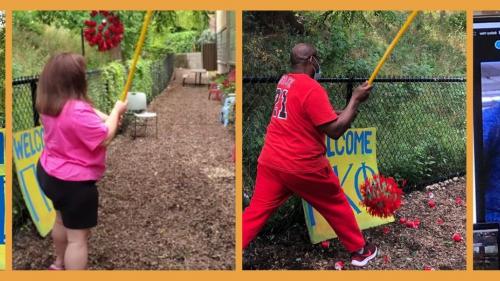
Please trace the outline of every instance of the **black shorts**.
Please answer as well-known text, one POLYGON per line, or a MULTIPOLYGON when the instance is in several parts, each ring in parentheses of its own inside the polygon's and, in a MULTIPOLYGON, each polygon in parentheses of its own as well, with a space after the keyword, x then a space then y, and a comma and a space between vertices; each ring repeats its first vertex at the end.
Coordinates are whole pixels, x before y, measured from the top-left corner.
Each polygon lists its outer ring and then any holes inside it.
POLYGON ((98 206, 98 193, 96 181, 64 181, 47 174, 40 163, 38 161, 37 170, 37 178, 41 188, 45 194, 52 202, 55 209, 61 213, 63 224, 66 228, 73 229, 85 229, 97 226, 98 206))

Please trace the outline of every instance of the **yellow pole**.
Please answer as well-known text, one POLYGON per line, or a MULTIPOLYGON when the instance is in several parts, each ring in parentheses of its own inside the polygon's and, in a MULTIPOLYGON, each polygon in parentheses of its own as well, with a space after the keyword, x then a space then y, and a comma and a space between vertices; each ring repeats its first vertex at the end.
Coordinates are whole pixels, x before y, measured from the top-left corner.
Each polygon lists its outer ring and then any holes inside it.
POLYGON ((141 53, 141 50, 146 36, 147 28, 151 19, 152 13, 152 11, 147 11, 147 12, 144 19, 143 24, 138 42, 137 43, 132 63, 129 72, 126 84, 125 85, 124 89, 120 98, 121 101, 123 101, 127 98, 127 94, 131 86, 134 75, 137 62, 141 53))
POLYGON ((371 76, 368 81, 368 84, 371 85, 383 65, 402 36, 406 31, 418 13, 418 11, 413 11, 408 17, 405 23, 401 28, 385 52, 383 56, 380 60, 378 64, 371 75, 371 76))

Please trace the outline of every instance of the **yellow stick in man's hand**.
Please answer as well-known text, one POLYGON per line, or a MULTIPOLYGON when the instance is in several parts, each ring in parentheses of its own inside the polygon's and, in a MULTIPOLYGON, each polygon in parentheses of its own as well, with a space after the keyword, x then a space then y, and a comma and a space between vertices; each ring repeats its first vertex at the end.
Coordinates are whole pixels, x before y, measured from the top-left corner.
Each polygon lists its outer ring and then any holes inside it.
POLYGON ((381 68, 384 64, 394 48, 402 36, 406 31, 418 13, 418 11, 413 11, 408 17, 405 23, 401 28, 385 52, 383 56, 380 60, 378 64, 371 75, 368 81, 368 84, 371 85, 376 77, 381 68))
POLYGON ((125 85, 124 89, 120 98, 121 101, 125 101, 126 97, 127 99, 127 94, 131 86, 132 82, 135 72, 137 62, 141 53, 142 47, 145 40, 145 37, 147 32, 147 28, 151 19, 152 13, 152 11, 147 11, 144 19, 143 24, 138 42, 137 43, 132 63, 129 72, 126 84, 125 85))

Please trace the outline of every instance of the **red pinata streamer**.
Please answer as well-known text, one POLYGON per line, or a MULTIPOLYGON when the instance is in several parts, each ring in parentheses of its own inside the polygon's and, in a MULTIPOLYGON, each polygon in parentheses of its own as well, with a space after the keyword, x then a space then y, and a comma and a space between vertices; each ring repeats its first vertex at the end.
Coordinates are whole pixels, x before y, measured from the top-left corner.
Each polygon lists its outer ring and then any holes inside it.
POLYGON ((363 198, 361 204, 365 206, 370 215, 385 218, 394 215, 395 211, 400 208, 403 193, 395 180, 391 177, 385 177, 379 174, 375 174, 372 178, 367 179, 360 187, 363 198))

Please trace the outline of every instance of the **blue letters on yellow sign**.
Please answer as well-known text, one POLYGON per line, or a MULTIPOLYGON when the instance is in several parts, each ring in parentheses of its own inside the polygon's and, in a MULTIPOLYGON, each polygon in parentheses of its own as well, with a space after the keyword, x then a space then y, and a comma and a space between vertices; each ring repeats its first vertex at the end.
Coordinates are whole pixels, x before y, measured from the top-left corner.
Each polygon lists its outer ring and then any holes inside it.
POLYGON ((15 134, 17 135, 14 139, 13 143, 15 158, 19 160, 26 159, 33 157, 40 154, 43 148, 43 127, 37 127, 40 129, 29 130, 17 133, 15 134))
POLYGON ((40 235, 45 236, 49 233, 53 226, 55 219, 55 211, 50 200, 44 194, 39 185, 36 175, 36 169, 37 163, 43 148, 43 127, 37 127, 28 130, 14 133, 13 140, 13 155, 19 183, 25 203, 32 219, 40 235))
POLYGON ((372 138, 373 132, 369 130, 363 131, 349 130, 342 136, 340 140, 334 141, 327 137, 327 157, 339 156, 346 155, 366 155, 374 153, 372 147, 376 142, 372 142, 372 138))
MULTIPOLYGON (((328 157, 333 171, 338 177, 347 199, 355 215, 361 229, 364 229, 393 221, 393 218, 383 219, 370 216, 365 209, 360 203, 363 199, 360 189, 361 184, 368 178, 373 177, 378 171, 376 159, 376 128, 367 128, 365 129, 354 129, 348 130, 339 140, 334 140, 327 138, 326 143, 328 157)), ((316 243, 336 237, 336 235, 324 218, 309 204, 303 200, 303 204, 308 230, 312 243, 316 243)))

